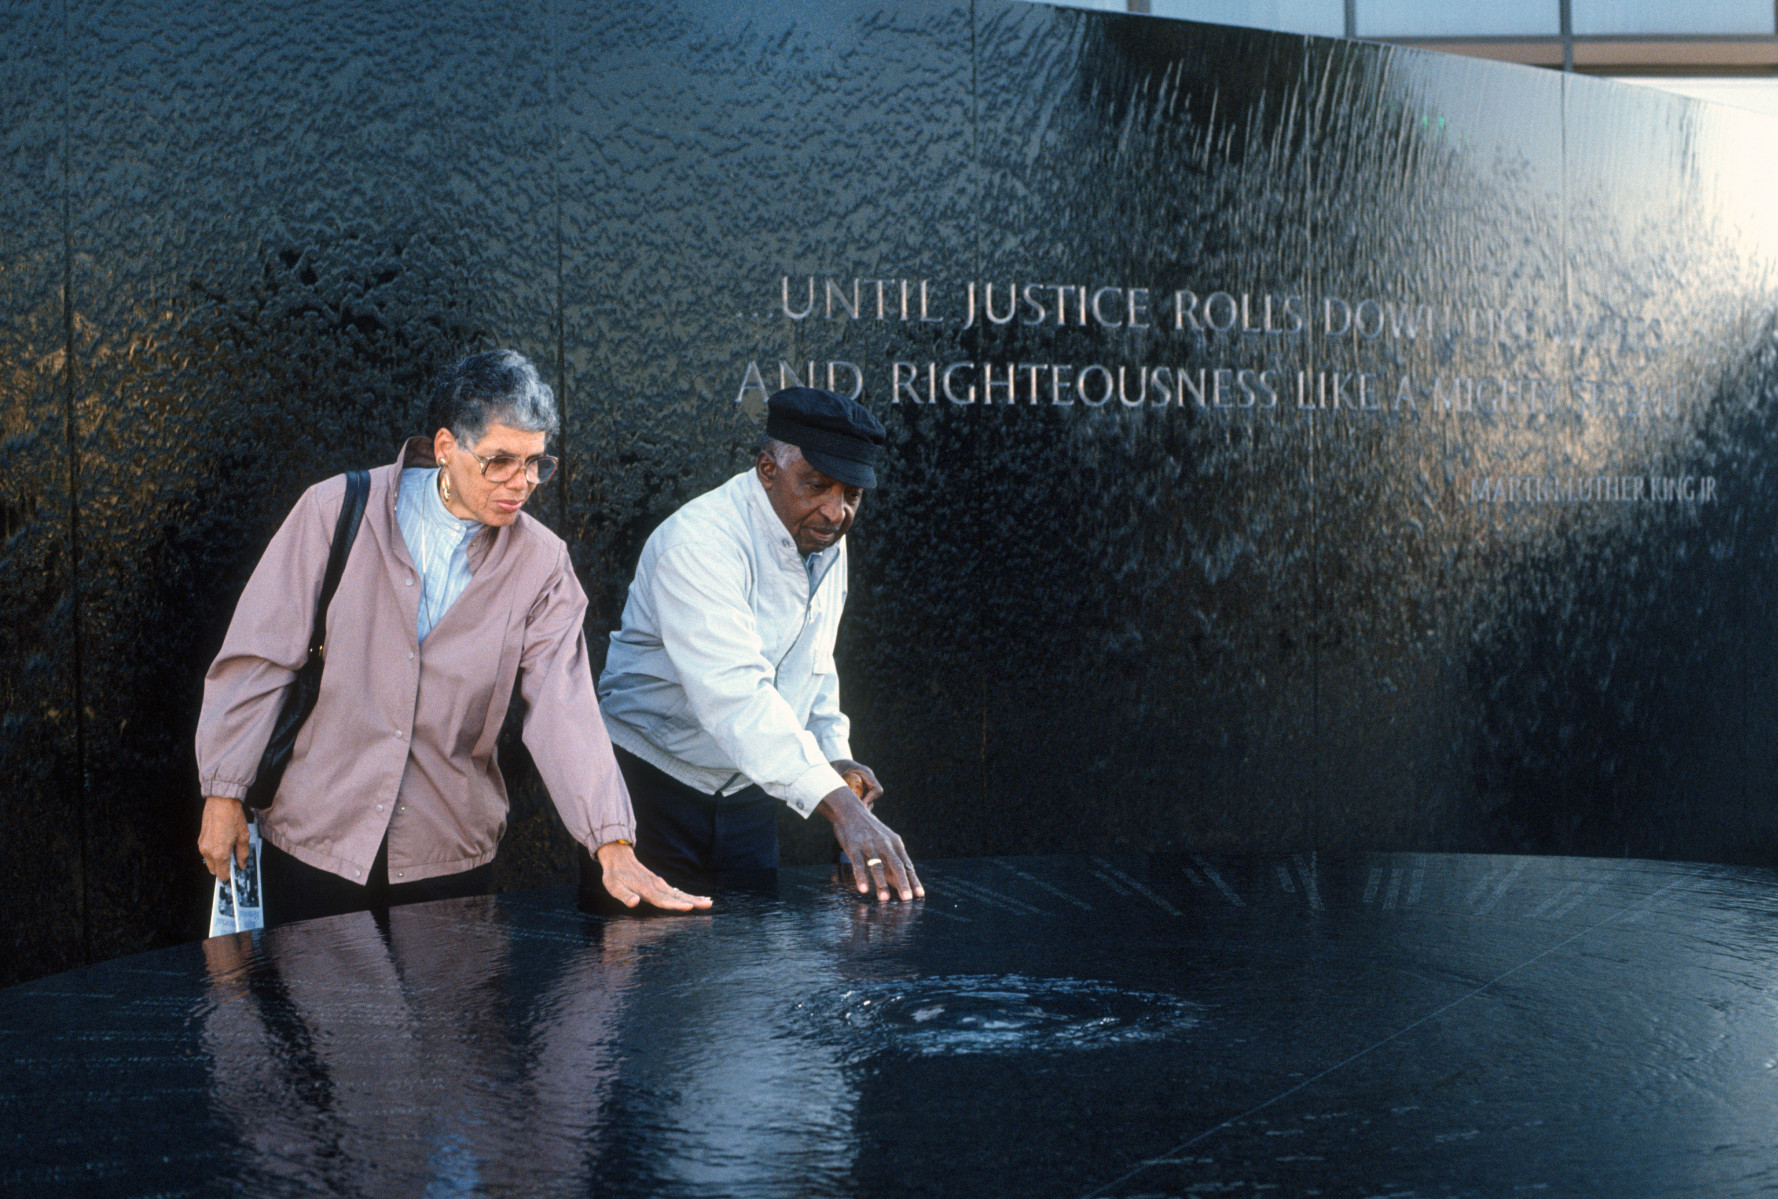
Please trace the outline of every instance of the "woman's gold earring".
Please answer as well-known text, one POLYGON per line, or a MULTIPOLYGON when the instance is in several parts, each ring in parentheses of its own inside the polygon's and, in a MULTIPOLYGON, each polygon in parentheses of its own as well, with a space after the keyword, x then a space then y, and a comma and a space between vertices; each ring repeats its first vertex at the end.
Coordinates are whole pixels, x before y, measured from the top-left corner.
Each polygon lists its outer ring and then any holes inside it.
POLYGON ((448 474, 445 469, 441 467, 439 471, 439 482, 440 494, 443 501, 448 504, 451 498, 450 491, 448 474))

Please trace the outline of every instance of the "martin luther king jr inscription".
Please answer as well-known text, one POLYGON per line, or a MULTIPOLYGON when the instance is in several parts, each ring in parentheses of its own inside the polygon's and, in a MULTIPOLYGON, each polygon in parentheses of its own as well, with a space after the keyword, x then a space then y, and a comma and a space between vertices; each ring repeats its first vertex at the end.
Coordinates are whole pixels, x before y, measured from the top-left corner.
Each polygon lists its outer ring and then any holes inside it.
MULTIPOLYGON (((562 471, 538 513, 567 539, 592 601, 589 638, 602 647, 645 536, 675 507, 745 466, 765 394, 794 379, 856 395, 889 427, 888 468, 852 535, 852 593, 838 651, 861 754, 883 777, 898 827, 921 858, 1076 850, 1509 850, 1769 862, 1778 702, 1773 310, 1778 214, 1762 119, 1596 80, 1400 49, 996 0, 728 5, 682 0, 485 15, 478 5, 323 4, 295 31, 271 5, 128 0, 104 8, 15 5, 1 62, 13 141, 6 196, 0 659, 6 688, 3 915, 16 978, 189 935, 199 916, 190 738, 202 677, 248 569, 297 491, 321 476, 389 458, 431 370, 479 346, 513 345, 543 365, 563 400, 562 471)), ((565 879, 572 853, 515 752, 504 885, 565 879)), ((826 851, 792 827, 792 857, 826 851)))

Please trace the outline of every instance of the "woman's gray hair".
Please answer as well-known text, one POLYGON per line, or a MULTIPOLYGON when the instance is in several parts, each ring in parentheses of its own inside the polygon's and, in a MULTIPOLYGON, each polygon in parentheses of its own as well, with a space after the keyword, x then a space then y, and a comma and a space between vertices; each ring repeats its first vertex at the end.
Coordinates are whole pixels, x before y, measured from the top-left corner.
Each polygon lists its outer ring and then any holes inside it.
POLYGON ((559 419, 552 390, 529 360, 517 352, 502 349, 473 354, 436 375, 429 389, 427 430, 434 435, 439 428, 448 428, 458 441, 470 446, 477 444, 491 424, 501 424, 523 432, 542 432, 549 436, 559 432, 559 419))

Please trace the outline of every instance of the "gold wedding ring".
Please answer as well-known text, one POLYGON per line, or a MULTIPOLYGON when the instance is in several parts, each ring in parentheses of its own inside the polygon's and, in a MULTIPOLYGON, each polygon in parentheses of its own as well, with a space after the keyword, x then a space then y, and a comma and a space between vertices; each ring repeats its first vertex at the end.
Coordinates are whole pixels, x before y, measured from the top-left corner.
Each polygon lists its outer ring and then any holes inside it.
POLYGON ((883 859, 874 857, 869 859, 865 863, 867 867, 875 867, 883 864, 883 859))

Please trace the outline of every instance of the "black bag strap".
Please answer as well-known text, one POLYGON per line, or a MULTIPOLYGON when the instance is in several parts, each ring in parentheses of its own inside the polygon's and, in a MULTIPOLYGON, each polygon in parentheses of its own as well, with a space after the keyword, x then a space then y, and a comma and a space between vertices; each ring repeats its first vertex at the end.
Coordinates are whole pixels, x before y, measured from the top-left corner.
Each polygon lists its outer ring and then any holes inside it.
POLYGON ((310 659, 323 652, 327 612, 342 576, 343 570, 365 510, 369 487, 369 473, 363 469, 347 472, 346 491, 334 532, 316 611, 309 647, 310 659))
POLYGON ((343 570, 365 510, 369 487, 368 471, 348 472, 346 492, 335 528, 316 609, 307 656, 284 691, 279 712, 267 743, 263 748, 258 769, 243 801, 247 808, 257 810, 271 806, 292 753, 296 736, 317 701, 323 667, 327 611, 343 574, 343 570))

